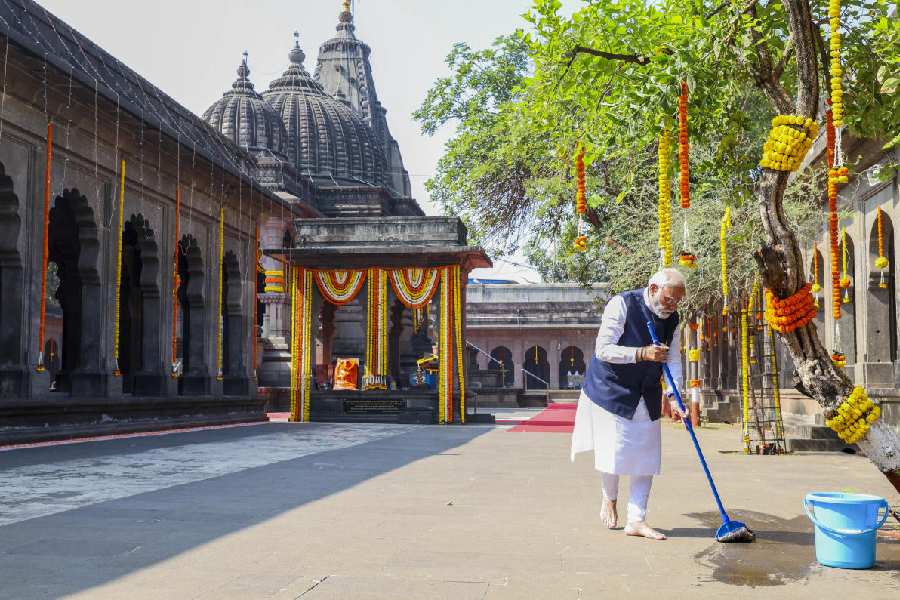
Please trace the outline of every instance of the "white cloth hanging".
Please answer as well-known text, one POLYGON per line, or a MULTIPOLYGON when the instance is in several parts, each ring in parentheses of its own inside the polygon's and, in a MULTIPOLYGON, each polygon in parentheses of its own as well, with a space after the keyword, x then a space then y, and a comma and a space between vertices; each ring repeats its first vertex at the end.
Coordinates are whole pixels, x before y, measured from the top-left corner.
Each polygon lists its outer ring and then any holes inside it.
MULTIPOLYGON (((572 438, 571 457, 573 461, 577 453, 594 450, 595 470, 618 475, 655 475, 661 473, 661 433, 660 420, 651 421, 645 400, 640 400, 633 418, 629 419, 611 413, 596 404, 582 391, 579 398, 572 438)), ((610 300, 604 311, 595 347, 595 355, 600 360, 616 364, 635 363, 637 348, 616 345, 624 332, 627 310, 623 297, 617 296, 610 300)), ((674 381, 679 384, 682 375, 680 342, 681 326, 675 330, 667 361, 674 381)), ((649 304, 646 289, 643 300, 649 304)))

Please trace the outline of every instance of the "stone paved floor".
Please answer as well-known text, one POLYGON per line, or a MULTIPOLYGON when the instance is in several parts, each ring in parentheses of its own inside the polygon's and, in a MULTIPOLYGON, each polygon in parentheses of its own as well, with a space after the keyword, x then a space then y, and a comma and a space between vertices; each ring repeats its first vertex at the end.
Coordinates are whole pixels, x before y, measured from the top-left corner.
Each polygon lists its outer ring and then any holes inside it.
POLYGON ((740 433, 729 427, 701 430, 701 439, 729 510, 758 530, 761 539, 754 545, 720 545, 711 538, 719 519, 685 433, 673 423, 664 426, 664 474, 655 481, 651 504, 651 521, 672 536, 667 542, 649 542, 602 529, 598 519, 598 481, 587 455, 568 462, 568 435, 555 433, 510 433, 507 428, 271 424, 249 427, 0 452, 0 598, 305 599, 436 598, 457 599, 680 598, 690 594, 704 598, 900 598, 900 542, 880 541, 877 568, 859 572, 822 568, 815 563, 811 529, 799 503, 810 490, 854 490, 899 498, 864 458, 840 454, 753 458, 727 452, 737 447, 740 433))

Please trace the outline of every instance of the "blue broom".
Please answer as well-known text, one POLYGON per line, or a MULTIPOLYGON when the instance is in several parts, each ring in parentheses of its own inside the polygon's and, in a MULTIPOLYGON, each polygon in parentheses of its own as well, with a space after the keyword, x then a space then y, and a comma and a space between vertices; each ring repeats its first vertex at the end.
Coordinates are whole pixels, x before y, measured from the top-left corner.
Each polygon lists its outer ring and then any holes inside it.
MULTIPOLYGON (((690 417, 682 419, 690 435, 711 489, 723 522, 716 532, 716 541, 723 543, 749 543, 755 541, 756 535, 744 523, 730 519, 722 503, 692 425, 690 417)), ((662 366, 669 388, 673 392, 682 413, 689 415, 676 385, 667 364, 663 363, 662 366)), ((653 344, 661 345, 652 320, 646 322, 653 344)))

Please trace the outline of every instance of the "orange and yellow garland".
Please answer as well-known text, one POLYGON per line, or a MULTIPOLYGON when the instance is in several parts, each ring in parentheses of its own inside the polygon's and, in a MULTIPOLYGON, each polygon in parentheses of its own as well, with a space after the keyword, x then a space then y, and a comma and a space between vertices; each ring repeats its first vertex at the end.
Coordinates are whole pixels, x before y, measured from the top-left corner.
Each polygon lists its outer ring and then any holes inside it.
POLYGON ((669 175, 669 162, 671 150, 671 141, 668 127, 664 125, 662 133, 659 137, 658 150, 658 211, 659 233, 658 247, 660 248, 662 256, 662 265, 668 268, 672 263, 671 220, 671 207, 670 203, 671 193, 671 181, 669 175))
POLYGON ((437 289, 439 282, 439 270, 434 268, 407 268, 405 269, 394 269, 389 272, 389 281, 396 296, 406 307, 414 310, 423 308, 431 301, 437 289))
POLYGON ((126 165, 125 160, 121 160, 120 187, 119 196, 117 237, 118 241, 116 265, 115 306, 113 341, 113 349, 114 365, 113 376, 118 377, 122 376, 119 368, 120 340, 119 340, 121 321, 121 293, 124 215, 125 177, 126 165))
POLYGON ((45 173, 43 236, 43 250, 41 280, 40 309, 38 339, 38 362, 36 366, 36 372, 45 372, 43 348, 44 344, 46 324, 46 291, 49 255, 49 223, 50 201, 52 192, 53 124, 49 122, 47 128, 47 139, 45 173))
POLYGON ((842 245, 841 249, 842 261, 842 272, 839 283, 840 284, 840 288, 844 290, 843 301, 845 304, 850 303, 850 296, 848 290, 852 283, 848 273, 848 261, 847 238, 846 228, 843 228, 841 237, 842 245))
POLYGON ((312 329, 313 281, 312 272, 304 268, 294 267, 291 276, 292 317, 291 322, 291 386, 290 403, 291 407, 289 420, 293 422, 308 422, 310 418, 310 402, 312 383, 311 367, 313 354, 312 339, 312 329))
POLYGON ((731 218, 730 207, 726 207, 725 212, 721 221, 720 228, 720 273, 723 298, 723 307, 722 314, 727 316, 728 308, 728 298, 729 294, 728 277, 727 252, 727 232, 731 225, 731 218))
POLYGON ((830 48, 830 61, 831 89, 830 100, 832 108, 835 128, 843 127, 843 108, 842 71, 840 58, 841 44, 841 35, 839 31, 840 23, 840 13, 841 7, 840 0, 829 0, 830 48))
POLYGON ((330 270, 328 271, 315 271, 314 276, 315 282, 323 298, 332 304, 342 306, 354 301, 361 291, 366 280, 365 272, 361 270, 330 270))
POLYGON ((781 333, 788 333, 805 326, 817 315, 818 311, 811 294, 812 285, 808 283, 792 295, 783 299, 778 298, 768 287, 765 291, 766 301, 766 319, 771 328, 781 333))
POLYGON ((363 387, 364 391, 375 389, 382 390, 387 389, 388 353, 388 315, 387 274, 385 270, 376 267, 368 269, 367 282, 367 341, 363 387))
POLYGON ((879 286, 881 288, 887 288, 887 284, 884 277, 885 272, 889 267, 889 261, 885 254, 884 245, 884 233, 883 226, 882 209, 878 206, 876 215, 876 219, 878 242, 878 256, 875 262, 875 267, 881 270, 879 286))
POLYGON ((217 367, 217 373, 216 378, 219 382, 224 379, 223 366, 223 343, 224 321, 224 288, 223 284, 224 276, 224 205, 220 209, 219 234, 218 262, 219 266, 218 281, 218 319, 216 355, 217 367))
POLYGON ((681 207, 686 209, 690 207, 689 158, 688 129, 688 115, 687 111, 688 103, 688 90, 687 83, 682 80, 681 87, 681 94, 679 100, 679 143, 680 191, 681 207))
POLYGON ((450 276, 452 284, 454 336, 456 343, 457 366, 458 370, 459 400, 460 423, 465 423, 466 408, 465 401, 465 370, 463 350, 462 313, 462 303, 461 299, 462 289, 461 269, 459 265, 454 265, 449 268, 451 272, 450 276))
POLYGON ((584 158, 584 148, 579 142, 577 150, 575 163, 577 188, 576 195, 576 215, 578 229, 576 237, 573 243, 574 248, 581 253, 587 251, 587 237, 583 223, 587 211, 586 194, 585 169, 584 158))
POLYGON ((759 166, 767 169, 786 171, 794 171, 798 169, 802 161, 818 134, 818 125, 810 118, 794 115, 777 115, 772 120, 772 127, 763 148, 763 156, 759 166))
POLYGON ((179 300, 178 295, 180 287, 179 262, 181 248, 180 231, 180 222, 181 196, 180 187, 176 186, 175 195, 176 202, 174 222, 174 237, 175 241, 173 255, 172 298, 173 304, 173 308, 171 328, 171 371, 170 375, 174 379, 178 377, 177 360, 177 329, 179 300))

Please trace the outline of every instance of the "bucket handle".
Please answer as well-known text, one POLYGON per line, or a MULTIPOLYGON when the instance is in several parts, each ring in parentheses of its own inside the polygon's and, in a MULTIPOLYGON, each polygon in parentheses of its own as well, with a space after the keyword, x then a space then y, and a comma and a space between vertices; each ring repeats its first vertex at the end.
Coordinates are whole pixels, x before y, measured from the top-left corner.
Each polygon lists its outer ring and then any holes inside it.
POLYGON ((835 535, 860 535, 869 533, 878 529, 884 524, 890 512, 888 503, 885 499, 881 499, 879 510, 884 509, 884 513, 877 524, 870 528, 861 530, 839 529, 829 527, 819 522, 815 517, 815 511, 810 509, 810 499, 804 498, 803 502, 805 511, 809 519, 818 527, 822 530, 835 535))

